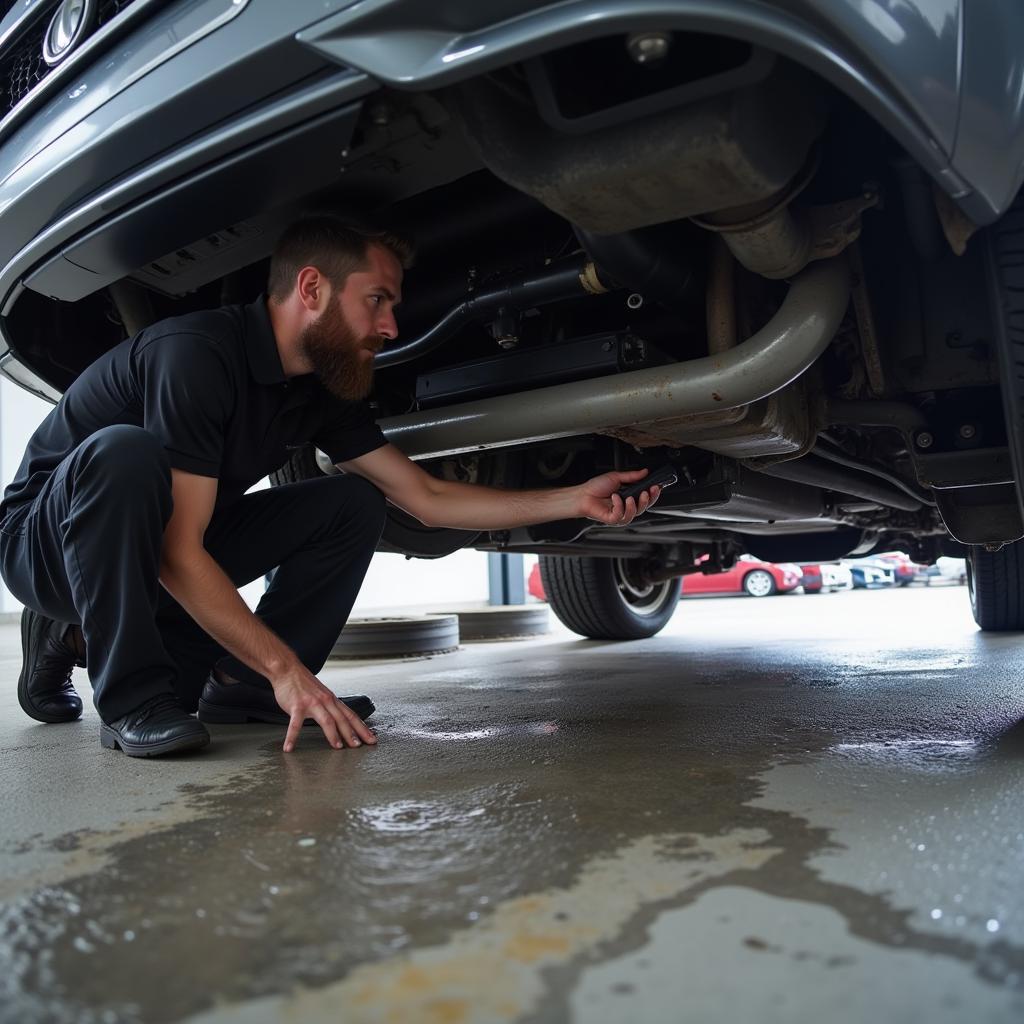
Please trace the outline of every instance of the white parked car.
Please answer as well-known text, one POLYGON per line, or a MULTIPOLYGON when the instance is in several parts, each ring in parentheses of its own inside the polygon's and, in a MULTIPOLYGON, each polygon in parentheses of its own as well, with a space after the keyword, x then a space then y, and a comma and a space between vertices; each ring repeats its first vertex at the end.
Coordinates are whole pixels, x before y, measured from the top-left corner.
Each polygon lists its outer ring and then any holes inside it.
POLYGON ((840 564, 822 564, 820 567, 822 580, 821 582, 822 590, 827 591, 849 590, 853 588, 853 575, 849 568, 840 564))
POLYGON ((843 565, 836 563, 805 563, 800 567, 802 574, 801 583, 805 594, 814 594, 845 589, 851 589, 853 585, 853 577, 850 569, 843 565))
POLYGON ((944 557, 939 558, 929 569, 929 582, 936 580, 947 580, 959 584, 965 584, 967 580, 966 560, 962 558, 944 557))

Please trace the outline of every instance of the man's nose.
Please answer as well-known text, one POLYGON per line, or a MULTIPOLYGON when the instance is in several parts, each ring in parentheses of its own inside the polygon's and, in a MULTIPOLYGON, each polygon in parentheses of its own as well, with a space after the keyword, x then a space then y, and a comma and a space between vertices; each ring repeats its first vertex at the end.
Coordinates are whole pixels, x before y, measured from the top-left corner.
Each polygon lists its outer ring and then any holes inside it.
POLYGON ((394 340, 398 334, 398 329, 396 320, 393 314, 389 311, 381 314, 378 319, 377 328, 377 333, 384 338, 388 340, 394 340))

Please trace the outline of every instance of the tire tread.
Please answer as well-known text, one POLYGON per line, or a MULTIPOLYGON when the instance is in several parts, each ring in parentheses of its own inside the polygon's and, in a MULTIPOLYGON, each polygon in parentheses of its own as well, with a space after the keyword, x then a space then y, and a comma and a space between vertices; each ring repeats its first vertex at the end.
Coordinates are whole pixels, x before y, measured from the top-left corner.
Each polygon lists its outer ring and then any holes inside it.
POLYGON ((1024 418, 1024 353, 1024 260, 1020 259, 1024 251, 1024 192, 1017 197, 995 227, 988 231, 988 244, 992 293, 992 306, 998 332, 1000 325, 1005 345, 1003 364, 1005 377, 1003 392, 1004 401, 1007 405, 1007 425, 1011 433, 1019 436, 1024 418))
POLYGON ((973 609, 975 620, 983 631, 1024 631, 1024 540, 1003 546, 997 551, 988 551, 981 547, 973 547, 971 551, 971 583, 973 590, 973 609))
MULTIPOLYGON (((1024 417, 1024 259, 1024 193, 1022 193, 994 227, 988 231, 993 313, 998 329, 1001 325, 1005 348, 1003 359, 1004 384, 1003 393, 1011 451, 1015 448, 1014 437, 1021 437, 1024 417)), ((985 631, 1003 631, 1024 630, 1024 540, 1005 545, 997 551, 989 551, 979 546, 972 547, 969 558, 973 613, 978 626, 985 631)))
POLYGON ((619 594, 614 575, 614 567, 611 559, 582 556, 557 556, 541 555, 539 560, 541 581, 550 606, 558 619, 570 630, 590 639, 629 640, 650 637, 662 628, 674 612, 678 598, 678 589, 670 589, 671 598, 661 613, 650 616, 640 616, 632 613, 619 594))

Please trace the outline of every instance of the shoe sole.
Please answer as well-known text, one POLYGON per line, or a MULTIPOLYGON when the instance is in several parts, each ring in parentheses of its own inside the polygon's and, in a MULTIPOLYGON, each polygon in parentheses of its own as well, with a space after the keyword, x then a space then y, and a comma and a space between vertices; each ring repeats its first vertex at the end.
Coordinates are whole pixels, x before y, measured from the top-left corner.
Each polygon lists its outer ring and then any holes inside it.
POLYGON ((19 704, 24 713, 34 720, 47 724, 62 724, 77 721, 81 718, 82 713, 81 709, 73 715, 50 715, 38 709, 32 701, 28 692, 27 670, 29 665, 34 663, 34 652, 30 651, 30 631, 28 627, 29 619, 23 615, 21 622, 21 637, 23 656, 23 662, 18 681, 17 692, 19 704))
MULTIPOLYGON (((199 699, 197 718, 202 722, 212 724, 260 724, 289 725, 290 717, 282 712, 271 712, 259 707, 232 706, 228 708, 199 699)), ((374 713, 376 707, 368 697, 361 700, 344 703, 364 721, 374 713)), ((315 719, 309 718, 302 723, 306 727, 318 725, 315 719)))
POLYGON ((100 741, 103 748, 119 750, 131 757, 154 757, 206 747, 210 742, 210 736, 206 734, 196 734, 152 744, 136 744, 125 742, 115 730, 103 723, 100 730, 100 741))

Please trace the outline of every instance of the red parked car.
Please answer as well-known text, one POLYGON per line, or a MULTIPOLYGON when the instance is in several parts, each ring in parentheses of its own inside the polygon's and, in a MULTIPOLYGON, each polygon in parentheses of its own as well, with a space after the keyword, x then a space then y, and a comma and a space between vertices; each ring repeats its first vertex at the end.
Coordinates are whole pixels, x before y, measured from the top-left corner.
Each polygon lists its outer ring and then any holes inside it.
MULTIPOLYGON (((765 597, 773 594, 790 592, 802 584, 802 574, 800 568, 792 563, 767 563, 745 554, 739 558, 733 568, 724 572, 707 575, 696 573, 684 576, 682 580, 682 597, 697 594, 728 593, 745 593, 753 597, 765 597)), ((540 577, 539 564, 535 564, 529 574, 527 588, 531 595, 541 600, 547 600, 540 577)))
POLYGON ((547 601, 546 595, 544 591, 540 576, 540 568, 539 562, 534 564, 528 577, 527 586, 528 593, 540 600, 547 601))
POLYGON ((766 597, 776 593, 789 592, 801 585, 802 573, 799 567, 791 563, 776 564, 760 561, 752 556, 744 555, 739 558, 733 568, 725 572, 708 575, 694 574, 684 576, 682 580, 682 595, 721 593, 745 593, 753 597, 766 597))

